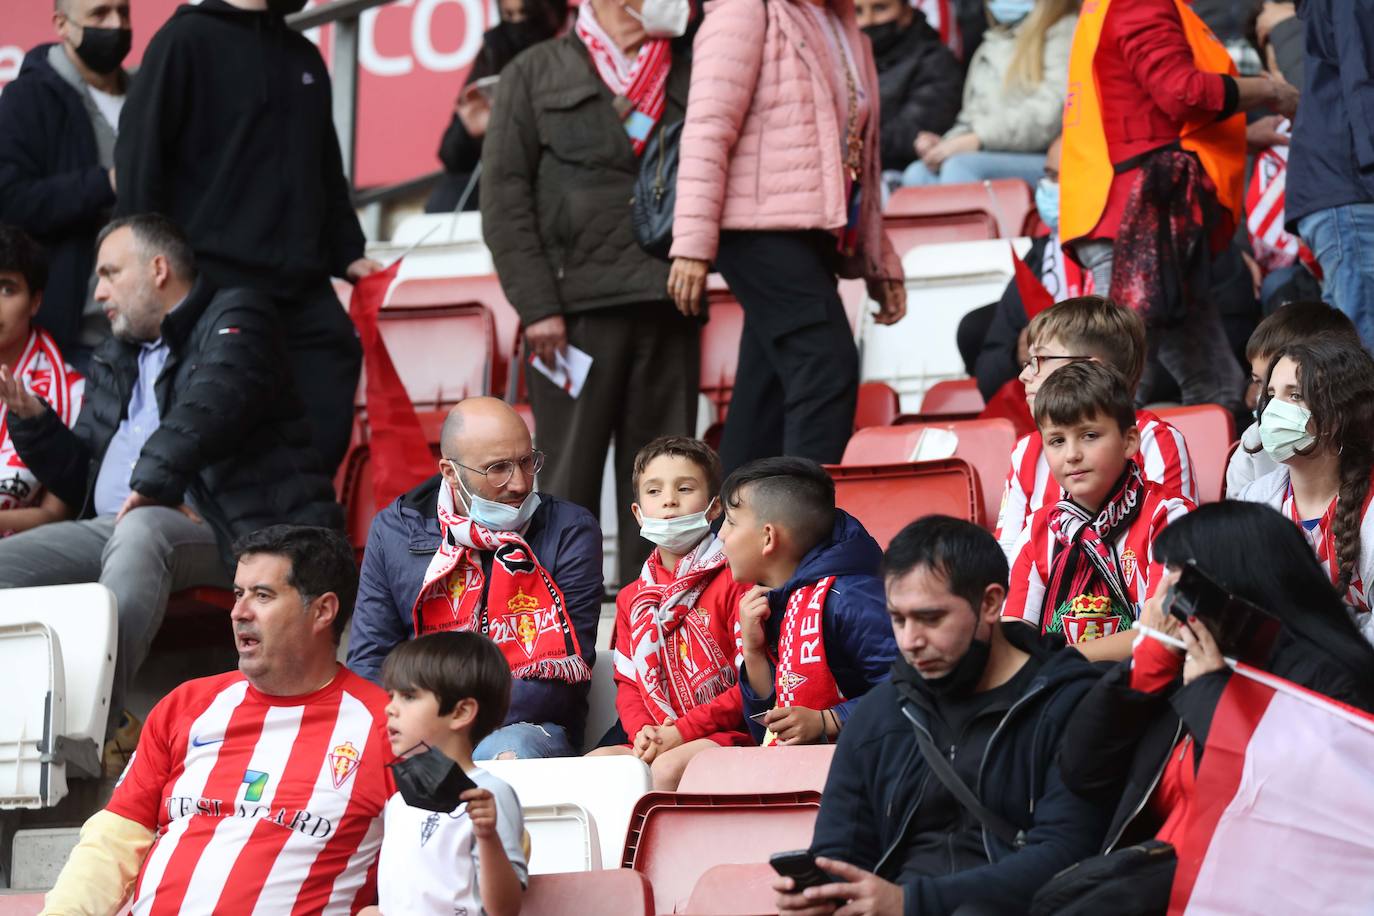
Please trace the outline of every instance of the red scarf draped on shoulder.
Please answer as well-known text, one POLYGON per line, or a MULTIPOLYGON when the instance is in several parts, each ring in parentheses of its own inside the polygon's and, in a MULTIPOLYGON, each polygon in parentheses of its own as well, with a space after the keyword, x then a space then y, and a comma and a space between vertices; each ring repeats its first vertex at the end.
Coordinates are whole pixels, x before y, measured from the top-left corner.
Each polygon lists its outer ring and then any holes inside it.
POLYGON ((584 658, 561 591, 519 532, 493 531, 457 513, 450 485, 441 483, 437 502, 442 544, 429 563, 422 588, 412 608, 416 635, 451 630, 482 633, 492 639, 504 653, 514 678, 562 680, 571 683, 587 682, 592 673, 584 658), (486 583, 480 557, 482 552, 492 552, 491 581, 486 583))
POLYGON ((599 76, 614 95, 628 103, 623 111, 617 108, 636 155, 642 154, 652 132, 661 118, 666 106, 666 86, 672 61, 670 43, 667 39, 655 38, 646 39, 633 59, 628 58, 609 36, 597 20, 591 2, 580 5, 574 31, 587 49, 599 76))
POLYGON ((824 604, 835 577, 831 576, 794 590, 789 597, 780 629, 775 676, 776 708, 800 706, 816 710, 828 709, 845 700, 828 665, 823 630, 824 604))

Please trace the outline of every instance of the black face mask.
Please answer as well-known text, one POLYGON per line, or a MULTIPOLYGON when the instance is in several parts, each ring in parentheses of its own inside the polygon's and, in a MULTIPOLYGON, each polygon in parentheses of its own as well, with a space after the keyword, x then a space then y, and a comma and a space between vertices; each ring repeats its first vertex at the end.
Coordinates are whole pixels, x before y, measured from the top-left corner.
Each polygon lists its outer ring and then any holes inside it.
POLYGON ((518 23, 503 21, 487 31, 484 35, 484 46, 483 53, 488 57, 488 64, 492 73, 499 73, 510 60, 527 48, 553 36, 530 20, 518 23))
POLYGON ((132 33, 131 29, 119 28, 103 28, 87 26, 82 28, 81 44, 74 49, 83 63, 95 73, 103 75, 112 73, 119 69, 123 61, 131 49, 132 33))
POLYGON ((267 0, 267 8, 269 12, 283 17, 300 12, 306 4, 306 0, 267 0))
POLYGON ((940 697, 954 698, 965 697, 972 693, 983 675, 990 653, 990 641, 974 638, 966 652, 949 673, 938 678, 926 679, 925 684, 940 697))
POLYGON ((388 764, 399 792, 407 805, 429 811, 444 813, 452 812, 461 803, 459 797, 463 792, 478 787, 459 765, 436 748, 430 748, 425 751, 388 764))
POLYGON ((862 31, 869 37, 875 55, 882 55, 893 48, 901 39, 905 31, 896 20, 884 23, 862 27, 862 31))

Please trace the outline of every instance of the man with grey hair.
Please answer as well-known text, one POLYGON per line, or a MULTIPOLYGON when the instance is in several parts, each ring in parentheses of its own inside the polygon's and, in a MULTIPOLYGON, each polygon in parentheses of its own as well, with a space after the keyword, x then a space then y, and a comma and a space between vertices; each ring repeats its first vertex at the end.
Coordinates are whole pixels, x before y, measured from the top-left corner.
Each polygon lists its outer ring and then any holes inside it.
POLYGON ((65 357, 84 373, 92 350, 109 335, 108 323, 91 294, 95 236, 115 204, 114 152, 120 117, 130 79, 121 65, 131 46, 130 0, 55 0, 52 21, 60 42, 40 44, 26 55, 18 76, 0 95, 0 222, 20 227, 49 251, 51 277, 36 321, 52 335, 65 357))
POLYGON ((96 297, 110 319, 114 335, 94 353, 81 416, 73 430, 64 427, 50 406, 26 391, 8 372, 0 368, 0 403, 8 408, 10 428, 17 452, 46 488, 70 506, 78 520, 45 525, 0 541, 0 588, 98 581, 115 593, 120 629, 111 711, 118 715, 131 680, 158 629, 170 592, 198 585, 228 585, 233 538, 284 521, 339 527, 343 518, 303 423, 304 407, 295 393, 272 302, 257 292, 240 289, 217 290, 196 272, 188 241, 174 224, 157 215, 136 215, 109 223, 98 236, 96 297))

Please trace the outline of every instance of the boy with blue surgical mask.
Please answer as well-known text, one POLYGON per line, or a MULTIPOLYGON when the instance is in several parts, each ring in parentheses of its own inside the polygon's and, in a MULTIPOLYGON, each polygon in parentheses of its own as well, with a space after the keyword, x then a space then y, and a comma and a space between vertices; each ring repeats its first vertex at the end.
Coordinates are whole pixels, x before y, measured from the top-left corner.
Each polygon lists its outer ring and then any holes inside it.
POLYGON ((633 485, 637 500, 632 507, 643 537, 656 545, 638 579, 619 591, 613 641, 618 713, 629 744, 597 749, 593 755, 634 754, 650 766, 656 790, 674 791, 689 760, 710 747, 753 745, 743 718, 741 693, 736 688, 740 661, 736 653, 737 609, 751 586, 733 581, 720 539, 709 528, 719 515, 720 461, 713 449, 698 439, 662 436, 641 449, 634 462, 633 485))

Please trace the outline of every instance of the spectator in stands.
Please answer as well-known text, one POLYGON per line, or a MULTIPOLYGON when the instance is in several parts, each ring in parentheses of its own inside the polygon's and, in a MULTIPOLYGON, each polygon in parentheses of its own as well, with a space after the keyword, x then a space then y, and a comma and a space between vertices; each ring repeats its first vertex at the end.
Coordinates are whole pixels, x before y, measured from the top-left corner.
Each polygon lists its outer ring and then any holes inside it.
POLYGON ((1146 479, 1137 461, 1140 433, 1126 380, 1114 369, 1101 363, 1080 361, 1056 371, 1041 387, 1032 407, 1053 477, 1064 492, 1061 500, 1032 514, 1015 548, 1004 617, 1019 619, 1045 633, 1059 633, 1093 660, 1128 658, 1133 635, 1129 631, 1163 572, 1151 549, 1155 539, 1169 524, 1196 507, 1192 501, 1146 479))
POLYGON ((383 660, 396 646, 416 636, 443 630, 477 631, 492 637, 505 656, 515 678, 506 722, 475 747, 474 759, 573 756, 582 743, 587 694, 603 592, 601 532, 589 511, 562 499, 534 492, 536 473, 543 467, 544 454, 533 450, 528 427, 516 412, 497 398, 464 399, 450 411, 441 434, 439 473, 397 499, 373 519, 362 564, 357 609, 349 643, 348 667, 369 680, 380 681, 383 660))
POLYGON ((690 435, 695 431, 700 367, 698 320, 678 314, 667 291, 668 265, 638 246, 631 224, 631 201, 643 151, 653 131, 662 131, 684 118, 691 54, 656 22, 652 35, 637 17, 643 0, 589 0, 581 5, 574 31, 531 49, 503 72, 494 107, 506 113, 490 123, 483 153, 483 232, 506 296, 523 318, 527 351, 552 368, 571 345, 592 357, 593 366, 577 399, 538 371, 525 374, 541 444, 555 460, 545 481, 546 491, 598 513, 608 445, 615 444, 618 581, 634 581, 649 550, 628 507, 636 500, 631 485, 632 456, 658 434, 690 435))
POLYGON ((919 158, 902 177, 905 185, 954 184, 997 178, 1021 178, 1033 186, 1041 176, 1049 146, 1059 134, 1067 84, 1068 57, 1077 18, 1078 0, 988 0, 987 9, 992 23, 970 63, 964 89, 963 106, 953 127, 942 135, 927 131, 916 136, 914 150, 919 158))
POLYGON ((197 274, 186 237, 162 216, 141 215, 112 221, 98 236, 96 296, 113 322, 113 336, 96 351, 85 393, 86 404, 74 429, 68 429, 54 407, 28 392, 8 374, 0 381, 0 399, 7 409, 9 432, 18 455, 46 488, 78 513, 79 520, 49 524, 0 540, 0 588, 98 581, 114 593, 119 611, 119 643, 110 710, 117 716, 159 625, 170 592, 198 585, 227 585, 232 539, 286 519, 341 526, 342 515, 301 422, 305 410, 293 389, 271 302, 253 290, 216 288, 208 278, 197 274))
MULTIPOLYGON (((1038 315, 1029 326, 1029 358, 1020 375, 1032 411, 1041 386, 1068 364, 1086 360, 1099 362, 1116 370, 1127 382, 1129 391, 1133 390, 1141 373, 1145 355, 1145 331, 1139 316, 1100 297, 1084 297, 1059 303, 1038 315)), ((1019 440, 1013 452, 995 533, 1011 561, 1015 560, 1017 544, 1032 514, 1061 500, 1062 491, 1051 470, 1042 434, 1037 431, 1019 440)), ((1196 502, 1199 496, 1192 461, 1183 434, 1148 410, 1134 412, 1139 441, 1136 461, 1145 479, 1196 502)))
POLYGON ((117 215, 157 211, 171 217, 189 235, 199 269, 218 288, 245 287, 270 295, 278 311, 296 389, 303 397, 315 447, 331 475, 346 454, 353 427, 353 406, 361 365, 361 350, 355 329, 342 309, 329 277, 357 280, 381 267, 364 256, 364 238, 353 206, 332 121, 329 74, 314 43, 285 24, 283 15, 301 10, 306 0, 208 0, 178 8, 150 42, 127 102, 116 152, 118 184, 117 215))
POLYGON ((879 88, 881 166, 887 186, 899 185, 901 172, 915 159, 915 138, 923 132, 943 133, 954 124, 963 77, 961 64, 924 17, 905 0, 857 0, 856 21, 872 45, 879 88))
POLYGON ((698 314, 712 262, 743 307, 745 317, 733 394, 721 441, 721 455, 726 472, 758 459, 781 454, 837 463, 852 432, 858 389, 858 356, 851 325, 836 286, 836 276, 865 278, 879 324, 893 324, 906 314, 904 276, 898 256, 881 226, 879 88, 870 46, 861 37, 851 4, 818 0, 782 0, 764 5, 753 0, 718 0, 697 34, 691 103, 681 141, 669 289, 684 314, 698 314))
MULTIPOLYGON (((1225 590, 1262 608, 1278 620, 1279 632, 1270 652, 1245 660, 1253 666, 1365 710, 1374 709, 1374 654, 1358 635, 1337 594, 1294 528, 1268 508, 1232 503, 1205 505, 1163 532, 1155 544, 1156 558, 1169 569, 1145 607, 1141 623, 1186 642, 1186 654, 1151 638, 1140 638, 1130 659, 1113 668, 1086 694, 1064 733, 1060 763, 1065 784, 1102 810, 1114 811, 1102 851, 1117 850, 1153 837, 1174 845, 1179 857, 1200 858, 1201 850, 1181 848, 1188 835, 1184 827, 1192 807, 1202 803, 1194 783, 1220 696, 1232 675, 1212 634, 1199 619, 1184 626, 1168 613, 1168 592, 1185 564, 1192 564, 1225 590)), ((1132 912, 1166 912, 1170 884, 1167 874, 1159 887, 1137 881, 1132 912)))
POLYGON ((858 521, 835 506, 834 483, 821 467, 804 458, 775 458, 758 460, 730 474, 720 490, 725 517, 720 536, 735 581, 759 583, 742 598, 738 613, 743 657, 739 686, 752 735, 763 744, 810 744, 834 741, 855 709, 858 699, 889 676, 888 668, 897 651, 884 619, 886 609, 879 572, 881 549, 858 521), (819 632, 820 639, 803 638, 819 632))
POLYGON ((131 46, 130 0, 54 0, 53 24, 61 41, 37 46, 25 56, 18 77, 0 94, 0 221, 22 228, 50 251, 51 278, 37 322, 49 333, 65 357, 85 372, 92 349, 109 336, 109 324, 92 295, 95 239, 115 203, 114 147, 130 75, 120 66, 131 46))
POLYGON ((1298 232, 1313 250, 1322 268, 1324 298, 1351 317, 1367 347, 1374 347, 1374 86, 1367 77, 1374 62, 1374 0, 1304 0, 1301 17, 1306 38, 1303 96, 1306 102, 1294 122, 1285 218, 1289 230, 1298 232))
POLYGON ((1302 528, 1330 580, 1352 608, 1366 637, 1374 641, 1374 618, 1370 613, 1370 584, 1374 584, 1374 514, 1371 510, 1371 477, 1374 473, 1374 358, 1345 335, 1327 334, 1292 343, 1274 353, 1259 414, 1260 438, 1264 451, 1281 466, 1235 493, 1239 500, 1266 503, 1302 528))
POLYGON ((186 682, 155 704, 129 766, 107 805, 84 823, 80 839, 46 899, 44 914, 115 913, 131 897, 134 911, 216 912, 262 904, 274 909, 345 915, 375 899, 374 865, 381 839, 380 819, 390 790, 385 765, 390 758, 384 692, 338 665, 335 654, 350 611, 357 575, 351 548, 341 534, 326 529, 279 525, 249 534, 236 543, 235 603, 231 615, 240 670, 186 682))
MULTIPOLYGON (((75 423, 83 402, 85 379, 64 362, 63 355, 50 334, 34 324, 34 316, 41 308, 49 269, 42 250, 28 235, 13 227, 0 225, 0 390, 16 383, 26 392, 49 403, 61 424, 70 427, 75 423)), ((69 518, 73 510, 53 493, 46 489, 17 453, 8 428, 8 411, 0 411, 0 537, 69 518)))
POLYGON ((1246 397, 1248 406, 1256 420, 1241 433, 1240 446, 1234 450, 1229 460, 1226 475, 1226 492, 1234 496, 1250 483, 1278 469, 1279 465, 1262 448, 1258 406, 1265 388, 1274 355, 1292 344, 1306 342, 1325 334, 1337 335, 1358 343, 1359 339, 1352 322, 1341 312, 1322 302, 1294 302, 1283 306, 1260 323, 1248 341, 1246 353, 1250 366, 1250 379, 1246 397))
POLYGON ((1208 295, 1209 263, 1229 246, 1241 212, 1246 149, 1244 112, 1263 105, 1290 116, 1296 105, 1297 91, 1268 76, 1239 77, 1227 50, 1186 3, 1176 0, 1101 1, 1086 7, 1076 30, 1067 81, 1075 88, 1064 110, 1060 237, 1067 250, 1094 276, 1094 289, 1142 315, 1148 329, 1150 365, 1156 361, 1178 382, 1184 404, 1218 403, 1239 414, 1244 383, 1238 362, 1220 357, 1230 350, 1217 308, 1208 295))
POLYGON ((482 914, 486 916, 518 916, 528 872, 521 805, 512 787, 473 764, 473 748, 505 720, 512 682, 506 659, 493 642, 478 633, 433 633, 395 647, 383 667, 383 681, 391 697, 386 709, 391 753, 406 762, 394 764, 399 791, 388 799, 384 812, 384 829, 377 873, 379 907, 363 909, 361 916, 418 913, 482 914), (423 778, 428 772, 450 773, 460 768, 474 786, 456 795, 423 778))
POLYGON ((717 497, 721 482, 720 458, 704 441, 682 437, 660 437, 641 450, 635 459, 634 484, 638 496, 634 509, 642 536, 655 545, 638 580, 622 588, 617 597, 614 641, 616 708, 628 743, 594 750, 592 755, 633 754, 650 766, 656 790, 674 791, 689 760, 701 751, 715 746, 753 746, 743 715, 735 647, 739 603, 752 584, 735 582, 728 569, 723 542, 710 528, 721 513, 717 497))
POLYGON ((989 533, 969 522, 934 515, 910 524, 893 540, 884 559, 887 605, 901 655, 892 664, 892 679, 865 696, 841 737, 825 788, 811 846, 819 866, 840 881, 795 893, 790 877, 775 880, 780 912, 830 913, 849 900, 844 912, 892 916, 904 913, 934 914, 1023 912, 1032 894, 1059 870, 1096 850, 1107 814, 1066 789, 1057 762, 1062 732, 1098 674, 1085 659, 1021 625, 998 622, 1008 576, 1006 559, 989 533))
POLYGON ((506 0, 499 5, 500 22, 484 33, 482 47, 468 73, 454 106, 454 113, 441 141, 438 156, 444 166, 442 178, 425 204, 426 213, 448 213, 457 210, 476 210, 479 200, 478 176, 483 141, 490 118, 494 84, 507 63, 525 49, 556 36, 567 19, 567 3, 563 0, 506 0))

